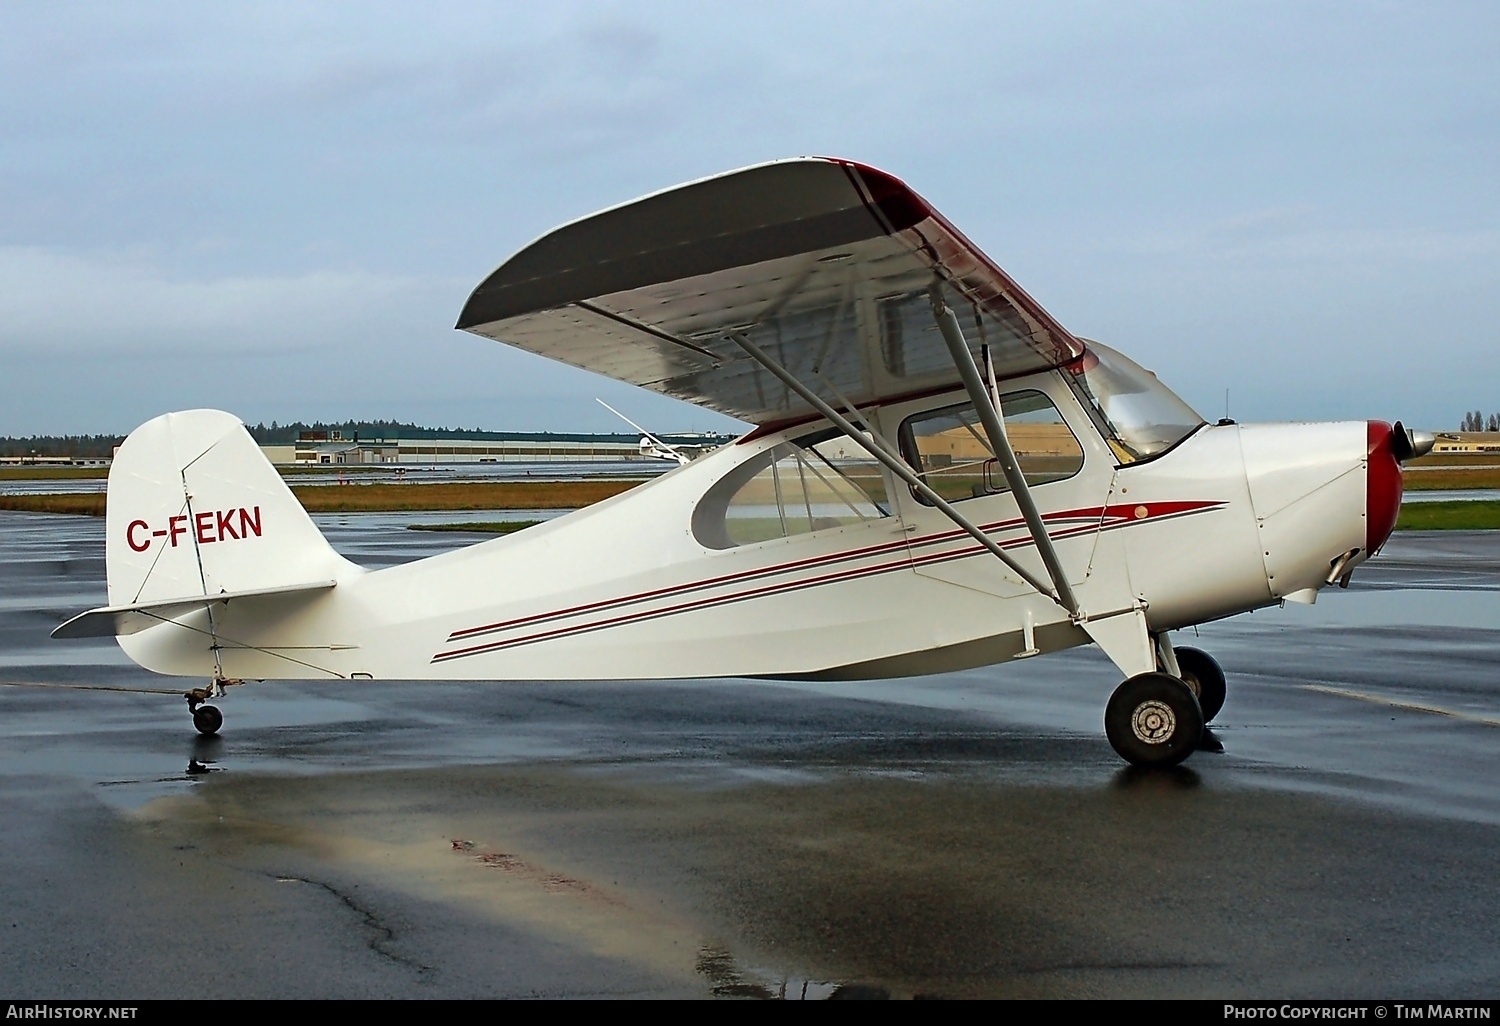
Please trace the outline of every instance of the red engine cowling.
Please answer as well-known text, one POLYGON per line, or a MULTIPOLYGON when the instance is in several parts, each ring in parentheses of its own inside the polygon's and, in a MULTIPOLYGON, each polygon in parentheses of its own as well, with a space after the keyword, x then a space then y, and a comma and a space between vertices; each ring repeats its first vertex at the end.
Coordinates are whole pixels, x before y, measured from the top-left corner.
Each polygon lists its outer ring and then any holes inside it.
POLYGON ((1374 555, 1389 537, 1395 525, 1402 499, 1402 474, 1393 443, 1393 427, 1383 421, 1367 421, 1366 506, 1366 553, 1374 555))

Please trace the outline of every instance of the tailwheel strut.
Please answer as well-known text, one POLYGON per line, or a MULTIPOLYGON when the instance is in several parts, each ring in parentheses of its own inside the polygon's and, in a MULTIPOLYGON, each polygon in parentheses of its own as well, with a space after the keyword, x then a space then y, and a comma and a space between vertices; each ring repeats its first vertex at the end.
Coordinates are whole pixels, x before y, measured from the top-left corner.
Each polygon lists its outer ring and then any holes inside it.
POLYGON ((205 704, 211 700, 224 697, 226 686, 243 683, 238 680, 217 677, 205 688, 195 688, 185 693, 185 698, 188 704, 195 728, 201 734, 208 736, 216 734, 223 725, 223 715, 217 706, 205 704))

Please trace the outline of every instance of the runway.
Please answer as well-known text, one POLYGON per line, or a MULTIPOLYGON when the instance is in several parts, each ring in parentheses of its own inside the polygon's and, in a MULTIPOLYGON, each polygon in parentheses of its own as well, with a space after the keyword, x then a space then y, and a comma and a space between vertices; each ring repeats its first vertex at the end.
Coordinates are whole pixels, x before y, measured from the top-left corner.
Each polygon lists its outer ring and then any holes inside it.
MULTIPOLYGON (((1216 726, 1224 754, 1198 753, 1176 772, 1126 770, 1102 737, 1102 707, 1118 675, 1093 648, 990 669, 913 680, 819 685, 737 681, 583 684, 251 684, 230 692, 220 739, 195 737, 174 682, 133 668, 111 641, 56 643, 46 633, 69 615, 104 601, 102 521, 0 512, 0 681, 0 921, 0 995, 21 998, 292 997, 930 997, 1485 998, 1500 992, 1500 858, 1500 532, 1401 534, 1342 591, 1325 592, 1316 606, 1266 610, 1173 636, 1215 654, 1229 675, 1229 698, 1216 726)), ((404 530, 408 517, 380 514, 315 517, 338 549, 372 566, 428 555, 471 539, 404 530)))

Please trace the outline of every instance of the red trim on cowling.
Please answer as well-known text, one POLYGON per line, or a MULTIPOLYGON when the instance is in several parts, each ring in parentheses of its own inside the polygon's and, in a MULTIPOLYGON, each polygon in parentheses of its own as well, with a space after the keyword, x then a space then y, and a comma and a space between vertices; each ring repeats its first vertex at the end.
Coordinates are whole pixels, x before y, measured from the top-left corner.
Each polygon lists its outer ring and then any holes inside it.
POLYGON ((1401 467, 1395 456, 1392 440, 1394 431, 1391 426, 1383 421, 1367 421, 1366 502, 1366 552, 1370 554, 1377 552, 1389 537, 1394 527, 1400 508, 1403 488, 1401 467))

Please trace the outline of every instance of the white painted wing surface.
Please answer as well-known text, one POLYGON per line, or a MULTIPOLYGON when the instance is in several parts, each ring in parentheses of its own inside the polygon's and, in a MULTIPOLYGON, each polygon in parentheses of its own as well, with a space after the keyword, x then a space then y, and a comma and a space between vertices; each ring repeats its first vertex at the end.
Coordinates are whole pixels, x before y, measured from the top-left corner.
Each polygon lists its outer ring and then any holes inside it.
POLYGON ((802 158, 759 165, 660 192, 562 226, 527 246, 484 280, 469 297, 456 327, 762 425, 798 419, 812 412, 805 402, 747 358, 725 334, 740 332, 822 393, 831 388, 859 405, 959 384, 960 380, 930 312, 928 289, 937 280, 974 348, 989 343, 1002 378, 1059 365, 1082 354, 1084 346, 928 204, 898 180, 869 166, 828 158, 802 158))

